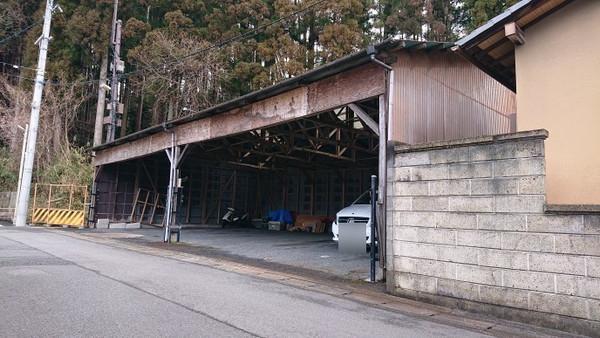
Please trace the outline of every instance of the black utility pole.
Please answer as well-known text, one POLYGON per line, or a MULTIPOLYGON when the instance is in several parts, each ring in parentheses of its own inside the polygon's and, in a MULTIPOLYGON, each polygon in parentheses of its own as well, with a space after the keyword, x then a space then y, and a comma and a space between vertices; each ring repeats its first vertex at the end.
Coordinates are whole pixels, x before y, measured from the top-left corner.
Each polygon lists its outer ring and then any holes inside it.
POLYGON ((376 220, 377 206, 377 191, 378 181, 376 175, 371 175, 371 214, 370 218, 371 222, 370 231, 370 281, 375 283, 376 279, 376 240, 375 242, 377 219, 376 220))

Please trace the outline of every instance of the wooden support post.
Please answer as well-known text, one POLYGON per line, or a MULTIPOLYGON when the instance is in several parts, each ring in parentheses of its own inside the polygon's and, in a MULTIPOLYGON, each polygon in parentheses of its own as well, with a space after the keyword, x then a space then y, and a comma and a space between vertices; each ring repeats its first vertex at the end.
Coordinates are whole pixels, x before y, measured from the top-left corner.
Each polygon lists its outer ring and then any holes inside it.
MULTIPOLYGON (((82 188, 84 196, 83 204, 84 214, 85 216, 85 206, 87 205, 88 195, 87 188, 88 187, 84 186, 82 188)), ((85 224, 88 222, 84 223, 85 224)))
POLYGON ((234 170, 233 173, 233 185, 232 200, 231 204, 232 207, 236 207, 236 202, 237 184, 237 170, 234 170))
POLYGON ((135 164, 136 170, 135 168, 135 173, 133 191, 137 192, 139 188, 140 182, 139 183, 140 179, 140 161, 136 161, 135 164))
POLYGON ((202 202, 201 200, 202 206, 202 223, 207 223, 207 201, 209 178, 208 172, 208 168, 204 167, 205 168, 201 168, 202 172, 201 177, 203 178, 201 182, 201 190, 202 202))
POLYGON ((95 221, 96 212, 97 196, 97 180, 102 170, 103 166, 96 166, 94 169, 94 174, 91 188, 90 203, 88 210, 88 228, 90 225, 90 223, 95 221))
POLYGON ((131 222, 134 222, 135 212, 138 200, 139 199, 140 189, 138 189, 134 198, 133 203, 132 212, 131 210, 130 218, 131 222))
POLYGON ((301 204, 302 202, 301 198, 302 196, 300 191, 301 187, 301 183, 299 178, 297 175, 296 184, 296 211, 299 212, 300 212, 301 208, 301 204))
POLYGON ((54 185, 50 184, 49 187, 48 197, 47 204, 47 209, 50 209, 51 207, 52 190, 52 186, 54 185))
POLYGON ((315 194, 315 181, 316 179, 314 174, 314 172, 311 180, 310 193, 310 214, 313 215, 314 215, 314 210, 315 210, 314 206, 315 194))
POLYGON ((217 205, 217 221, 221 220, 220 219, 221 203, 223 188, 222 179, 222 175, 219 174, 219 189, 217 205))
POLYGON ((262 206, 261 195, 262 188, 261 184, 260 173, 256 171, 256 192, 255 209, 260 211, 259 215, 263 216, 262 215, 263 210, 262 206))
MULTIPOLYGON (((246 190, 243 196, 244 205, 243 210, 249 212, 248 198, 250 187, 249 177, 247 175, 243 175, 244 179, 246 190)), ((252 213, 249 214, 252 215, 252 213)))
MULTIPOLYGON (((152 212, 149 221, 150 224, 154 224, 154 220, 160 197, 160 194, 156 193, 154 193, 155 199, 154 197, 154 202, 152 212)), ((143 214, 140 218, 140 222, 144 221, 143 220, 143 216, 144 216, 143 214)))
POLYGON ((283 181, 281 185, 282 191, 281 190, 282 196, 282 208, 285 209, 286 209, 287 201, 286 203, 287 197, 287 187, 288 181, 286 176, 285 175, 282 179, 283 181))
POLYGON ((342 188, 341 186, 342 193, 342 207, 345 207, 346 205, 345 191, 346 185, 346 169, 342 170, 342 188))
POLYGON ((114 187, 114 193, 111 188, 111 194, 109 194, 109 198, 111 201, 111 206, 112 204, 111 211, 111 220, 115 220, 116 202, 118 194, 119 181, 120 175, 120 163, 117 163, 117 166, 115 180, 113 185, 114 187))
POLYGON ((68 209, 71 210, 72 203, 73 191, 73 187, 71 184, 69 187, 69 198, 68 209))
MULTIPOLYGON (((150 195, 150 191, 146 190, 146 197, 144 201, 144 204, 142 208, 140 219, 140 224, 145 214, 146 209, 150 195)), ((137 199, 136 202, 137 204, 137 199)), ((133 223, 133 220, 132 221, 133 223)))
POLYGON ((33 205, 33 209, 36 209, 37 192, 38 185, 39 184, 35 183, 34 188, 34 192, 33 205))
POLYGON ((330 188, 331 190, 331 174, 329 171, 326 176, 327 177, 326 186, 326 199, 327 203, 326 208, 326 215, 329 216, 331 209, 331 202, 330 204, 331 193, 330 188))
POLYGON ((187 199, 186 210, 185 222, 190 224, 191 203, 192 189, 192 175, 190 175, 189 178, 187 199))

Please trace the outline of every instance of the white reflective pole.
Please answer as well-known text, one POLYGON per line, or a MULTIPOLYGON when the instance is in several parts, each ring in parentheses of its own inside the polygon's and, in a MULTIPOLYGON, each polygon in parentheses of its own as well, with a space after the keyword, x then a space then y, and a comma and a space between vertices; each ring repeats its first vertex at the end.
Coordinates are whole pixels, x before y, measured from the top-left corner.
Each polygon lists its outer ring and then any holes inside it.
MULTIPOLYGON (((29 124, 26 124, 25 128, 18 126, 21 129, 23 129, 23 133, 22 150, 19 169, 18 185, 17 188, 16 200, 15 204, 18 202, 21 189, 22 181, 23 169, 25 153, 26 152, 26 148, 28 133, 29 124)), ((17 222, 16 221, 17 209, 16 204, 15 206, 13 218, 13 223, 17 222)))
POLYGON ((17 206, 15 222, 15 226, 26 226, 31 185, 33 165, 34 164, 36 144, 39 120, 41 102, 44 85, 44 77, 49 39, 50 39, 50 30, 53 6, 53 0, 47 0, 46 5, 42 35, 39 40, 39 53, 37 71, 36 75, 29 128, 23 170, 22 181, 17 206))

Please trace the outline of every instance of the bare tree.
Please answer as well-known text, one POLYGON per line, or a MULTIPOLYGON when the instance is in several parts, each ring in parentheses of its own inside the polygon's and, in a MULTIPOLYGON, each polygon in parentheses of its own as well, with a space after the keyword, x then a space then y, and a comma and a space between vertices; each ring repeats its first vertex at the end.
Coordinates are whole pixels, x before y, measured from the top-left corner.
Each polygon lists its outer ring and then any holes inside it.
MULTIPOLYGON (((56 85, 47 85, 44 90, 38 133, 36 157, 36 170, 38 174, 52 164, 68 155, 71 149, 69 134, 73 127, 77 113, 86 98, 79 82, 56 85)), ((5 78, 0 77, 0 141, 8 146, 10 155, 17 166, 19 162, 22 140, 22 135, 16 126, 25 124, 29 120, 31 92, 20 87, 12 84, 5 78)))
POLYGON ((221 100, 223 93, 222 85, 225 73, 225 69, 220 55, 211 50, 210 44, 191 35, 173 37, 164 32, 155 31, 150 33, 151 37, 146 39, 144 44, 131 51, 129 55, 130 59, 135 61, 138 67, 144 69, 144 77, 132 78, 132 85, 138 87, 144 86, 145 93, 153 97, 153 113, 152 124, 158 123, 185 115, 192 111, 200 110, 215 104, 221 100), (191 50, 207 50, 191 57, 185 57, 191 50), (183 110, 184 106, 189 110, 183 110))

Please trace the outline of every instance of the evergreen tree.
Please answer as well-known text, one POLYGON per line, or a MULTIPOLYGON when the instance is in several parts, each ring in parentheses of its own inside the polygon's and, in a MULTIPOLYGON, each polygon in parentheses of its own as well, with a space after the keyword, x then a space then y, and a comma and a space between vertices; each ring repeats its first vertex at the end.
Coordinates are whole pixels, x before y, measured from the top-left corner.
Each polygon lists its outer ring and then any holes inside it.
MULTIPOLYGON (((129 132, 184 114, 183 107, 199 110, 223 101, 273 84, 361 49, 369 44, 388 38, 400 38, 420 40, 453 41, 503 11, 518 0, 335 0, 133 0, 120 2, 119 15, 123 22, 122 58, 126 61, 126 72, 122 79, 122 99, 126 104, 130 117, 125 126, 129 132)), ((81 89, 90 102, 81 106, 83 117, 94 113, 96 84, 89 80, 98 78, 102 56, 110 52, 109 45, 113 5, 113 0, 60 0, 63 13, 54 13, 47 76, 54 84, 82 81, 81 89)), ((41 19, 45 4, 43 0, 6 0, 0 4, 0 39, 41 19)), ((32 66, 37 58, 37 48, 33 43, 40 34, 41 26, 36 25, 20 38, 0 46, 0 60, 32 66)), ((33 70, 21 70, 21 77, 33 77, 33 70)), ((15 69, 3 70, 8 73, 15 69)))
POLYGON ((462 0, 462 18, 461 23, 466 33, 467 33, 475 29, 505 10, 520 0, 462 0))

